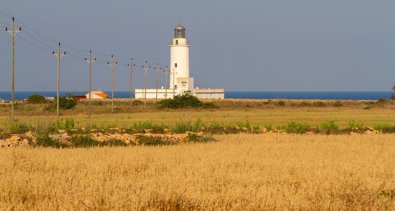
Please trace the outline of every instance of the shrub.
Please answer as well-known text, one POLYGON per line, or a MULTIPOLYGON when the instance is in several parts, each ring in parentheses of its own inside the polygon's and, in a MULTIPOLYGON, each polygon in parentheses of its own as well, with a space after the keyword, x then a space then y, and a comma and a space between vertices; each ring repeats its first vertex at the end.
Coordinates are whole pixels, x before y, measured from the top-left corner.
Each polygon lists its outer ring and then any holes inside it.
POLYGON ((313 101, 312 106, 317 107, 325 107, 326 105, 324 102, 320 101, 315 101, 317 102, 314 102, 313 101))
POLYGON ((204 123, 200 120, 202 119, 197 119, 193 124, 193 129, 192 131, 196 132, 200 130, 204 127, 204 123))
POLYGON ((285 130, 288 133, 302 134, 306 132, 310 128, 307 124, 294 122, 290 122, 285 126, 280 127, 280 128, 285 130))
POLYGON ((75 128, 75 123, 73 118, 65 118, 67 119, 62 119, 53 123, 52 123, 50 127, 51 131, 65 130, 69 131, 75 128))
POLYGON ((393 92, 391 98, 393 100, 395 100, 395 84, 392 88, 393 92))
POLYGON ((332 121, 328 121, 321 123, 321 125, 319 127, 320 130, 327 134, 333 133, 337 131, 339 128, 337 124, 334 121, 330 120, 332 121))
POLYGON ((311 105, 307 102, 303 101, 301 102, 300 102, 298 106, 301 107, 307 107, 311 105))
POLYGON ((46 100, 44 96, 42 95, 36 94, 32 94, 34 95, 29 96, 26 101, 31 104, 41 104, 46 102, 46 100))
POLYGON ((211 136, 202 136, 195 134, 190 134, 188 135, 188 139, 190 142, 197 143, 205 143, 213 141, 215 141, 215 139, 211 136))
POLYGON ((285 101, 280 100, 282 101, 278 101, 277 105, 278 103, 278 106, 285 106, 285 101))
POLYGON ((137 131, 141 132, 145 132, 145 130, 150 129, 152 129, 154 133, 164 133, 164 132, 167 127, 163 124, 155 125, 157 124, 152 124, 151 122, 147 121, 143 122, 140 122, 134 123, 131 129, 137 130, 137 131))
POLYGON ((149 146, 167 145, 169 145, 173 144, 172 142, 163 140, 162 139, 158 137, 146 136, 139 136, 135 138, 137 139, 136 140, 139 144, 149 146))
POLYGON ((387 123, 383 123, 385 124, 380 124, 374 125, 374 129, 382 132, 383 133, 395 133, 395 126, 393 126, 387 123))
MULTIPOLYGON (((59 98, 59 105, 60 109, 64 109, 65 110, 74 108, 77 104, 77 99, 72 95, 69 94, 65 96, 59 98)), ((48 110, 52 111, 56 110, 57 106, 57 98, 54 99, 56 100, 51 101, 51 102, 48 107, 48 110)))
POLYGON ((341 101, 337 101, 332 105, 335 107, 343 107, 344 106, 342 102, 341 101))
POLYGON ((132 103, 133 106, 139 106, 144 104, 144 102, 140 100, 133 100, 132 103))
POLYGON ((273 127, 272 128, 272 124, 266 124, 265 123, 264 128, 266 128, 267 131, 272 131, 273 127))
POLYGON ((348 128, 351 129, 362 129, 364 126, 365 125, 361 122, 357 122, 354 120, 350 121, 348 124, 348 128))
POLYGON ((381 98, 377 100, 376 104, 379 105, 383 105, 391 103, 390 102, 390 100, 389 99, 381 98))
POLYGON ((73 137, 73 140, 74 146, 79 147, 91 147, 100 146, 101 144, 101 143, 92 139, 90 135, 77 135, 73 137))
POLYGON ((174 96, 174 99, 169 99, 163 100, 158 103, 159 108, 182 109, 193 107, 201 107, 203 104, 198 98, 194 96, 189 93, 184 93, 186 94, 174 96))
POLYGON ((218 106, 213 103, 203 103, 201 107, 205 109, 216 109, 220 107, 218 106))
POLYGON ((237 127, 241 128, 245 128, 249 130, 251 129, 251 125, 248 119, 247 119, 245 123, 240 123, 242 122, 237 123, 237 127))
POLYGON ((24 123, 22 123, 16 120, 11 120, 9 123, 9 130, 11 133, 18 134, 28 132, 31 128, 32 127, 24 123))
POLYGON ((189 122, 176 122, 175 126, 173 130, 174 132, 179 134, 184 133, 187 131, 194 131, 194 129, 193 125, 189 122))
POLYGON ((35 133, 37 140, 37 141, 34 146, 44 147, 48 147, 59 148, 67 147, 67 145, 59 142, 58 140, 54 140, 49 137, 51 130, 53 130, 52 126, 47 124, 42 123, 44 122, 39 122, 37 125, 35 132, 35 133))

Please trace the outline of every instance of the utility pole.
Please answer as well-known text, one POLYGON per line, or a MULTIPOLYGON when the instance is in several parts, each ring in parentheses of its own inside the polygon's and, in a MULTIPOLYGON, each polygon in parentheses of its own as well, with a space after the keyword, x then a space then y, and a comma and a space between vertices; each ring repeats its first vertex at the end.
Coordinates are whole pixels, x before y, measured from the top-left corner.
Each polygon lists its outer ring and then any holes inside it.
POLYGON ((167 99, 167 91, 169 87, 169 78, 168 74, 169 76, 169 70, 167 65, 163 71, 165 72, 166 85, 165 83, 165 99, 167 99))
POLYGON ((92 87, 92 65, 96 60, 96 58, 93 58, 92 51, 93 50, 90 50, 89 55, 89 57, 87 58, 85 58, 85 60, 89 65, 89 84, 88 101, 89 117, 90 120, 91 118, 91 95, 92 89, 91 91, 92 87))
POLYGON ((106 63, 110 66, 110 67, 112 71, 112 100, 111 111, 114 112, 114 77, 115 67, 117 63, 117 62, 114 57, 114 55, 111 55, 111 58, 109 62, 106 63))
POLYGON ((149 68, 150 70, 150 65, 149 67, 147 60, 143 66, 144 72, 144 108, 146 108, 147 94, 147 75, 149 68))
POLYGON ((15 37, 17 33, 22 31, 21 27, 18 28, 20 29, 15 29, 15 19, 16 18, 12 17, 12 28, 10 29, 6 28, 5 30, 11 34, 12 38, 12 74, 11 97, 12 98, 11 103, 11 120, 14 120, 14 112, 15 94, 15 37))
POLYGON ((155 69, 156 71, 156 103, 158 100, 158 96, 159 80, 159 73, 161 69, 161 67, 160 67, 158 62, 155 69))
POLYGON ((53 51, 52 54, 57 57, 58 66, 57 67, 57 100, 57 119, 59 122, 59 117, 60 99, 60 71, 61 59, 65 54, 66 56, 66 52, 61 53, 61 44, 59 41, 58 48, 57 52, 53 51))
POLYGON ((132 63, 128 64, 128 66, 130 70, 130 105, 132 105, 133 97, 133 93, 132 84, 133 74, 132 76, 133 69, 136 65, 133 62, 133 58, 131 58, 131 62, 132 63))

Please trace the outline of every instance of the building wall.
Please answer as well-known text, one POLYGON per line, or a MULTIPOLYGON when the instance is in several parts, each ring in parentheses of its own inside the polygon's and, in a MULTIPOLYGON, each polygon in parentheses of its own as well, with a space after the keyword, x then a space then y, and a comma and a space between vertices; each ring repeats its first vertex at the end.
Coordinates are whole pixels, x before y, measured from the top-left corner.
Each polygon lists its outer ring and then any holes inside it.
POLYGON ((170 73, 171 71, 170 78, 170 88, 173 88, 175 83, 177 82, 177 78, 189 78, 189 66, 189 47, 190 47, 186 38, 173 38, 172 43, 170 47, 170 73), (175 64, 177 64, 177 67, 175 67, 175 64), (174 77, 174 82, 173 80, 174 77))
MULTIPOLYGON (((199 98, 200 99, 224 99, 224 89, 195 89, 190 93, 193 95, 199 98)), ((147 89, 146 92, 146 99, 156 99, 156 89, 147 89)), ((145 90, 143 89, 136 89, 135 92, 135 98, 138 99, 145 99, 145 90)), ((166 99, 165 97, 166 93, 166 89, 158 89, 158 99, 166 99)), ((167 89, 167 99, 172 99, 173 97, 173 89, 167 89)), ((181 94, 183 93, 179 93, 175 92, 175 95, 181 94)))
MULTIPOLYGON (((173 89, 162 89, 158 89, 158 99, 172 99, 173 97, 173 89), (166 90, 167 90, 167 94, 166 95, 166 90)), ((147 89, 146 92, 146 99, 156 99, 156 89, 147 89)), ((136 89, 135 92, 135 98, 138 99, 145 99, 145 90, 143 89, 136 89)), ((177 95, 177 93, 174 94, 177 95)))

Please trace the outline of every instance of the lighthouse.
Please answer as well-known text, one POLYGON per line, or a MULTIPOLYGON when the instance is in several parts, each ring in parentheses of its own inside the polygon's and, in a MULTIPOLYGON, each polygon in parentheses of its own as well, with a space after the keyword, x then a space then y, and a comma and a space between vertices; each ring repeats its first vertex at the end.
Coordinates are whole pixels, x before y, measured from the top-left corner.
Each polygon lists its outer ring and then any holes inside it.
POLYGON ((194 87, 194 79, 190 77, 190 65, 189 61, 190 57, 190 47, 189 42, 186 37, 186 29, 183 24, 179 22, 174 29, 174 33, 170 45, 170 69, 165 73, 170 73, 167 78, 170 85, 163 86, 159 89, 157 85, 156 89, 152 88, 135 89, 135 99, 172 99, 178 95, 182 95, 188 93, 201 99, 224 99, 224 88, 204 88, 194 87))
POLYGON ((176 26, 174 30, 174 35, 171 42, 170 47, 170 89, 175 89, 178 95, 184 93, 182 92, 193 90, 194 86, 193 82, 193 78, 190 78, 190 74, 189 55, 190 46, 188 41, 186 37, 186 30, 183 24, 180 21, 176 26))

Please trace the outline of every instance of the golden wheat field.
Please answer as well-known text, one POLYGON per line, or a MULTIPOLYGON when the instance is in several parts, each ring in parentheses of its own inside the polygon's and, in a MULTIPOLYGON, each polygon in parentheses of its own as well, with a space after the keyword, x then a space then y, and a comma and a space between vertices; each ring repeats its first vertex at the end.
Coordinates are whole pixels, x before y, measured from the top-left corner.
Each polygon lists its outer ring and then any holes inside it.
POLYGON ((395 210, 395 135, 354 135, 350 136, 300 135, 273 134, 253 135, 246 135, 216 136, 219 141, 205 144, 189 144, 161 147, 92 148, 80 149, 21 148, 0 150, 0 209, 21 210, 277 210, 395 210))

